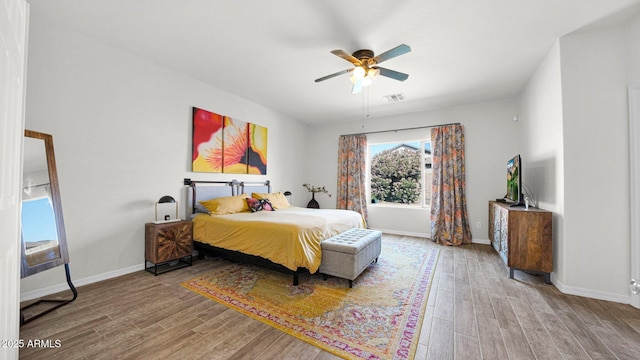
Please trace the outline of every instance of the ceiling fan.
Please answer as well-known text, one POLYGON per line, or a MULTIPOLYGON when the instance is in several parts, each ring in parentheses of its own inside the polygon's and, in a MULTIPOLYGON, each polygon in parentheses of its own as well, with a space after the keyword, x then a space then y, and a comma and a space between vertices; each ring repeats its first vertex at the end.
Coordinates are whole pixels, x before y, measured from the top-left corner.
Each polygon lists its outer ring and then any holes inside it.
POLYGON ((407 74, 384 68, 377 66, 381 62, 391 59, 409 52, 412 50, 408 45, 402 44, 394 48, 376 56, 372 50, 365 49, 357 50, 351 55, 342 50, 334 50, 330 52, 352 63, 354 68, 344 70, 316 79, 315 82, 320 82, 347 73, 352 73, 349 79, 353 82, 352 94, 359 93, 363 87, 371 84, 374 78, 378 75, 385 76, 399 81, 403 81, 407 79, 409 75, 407 74))

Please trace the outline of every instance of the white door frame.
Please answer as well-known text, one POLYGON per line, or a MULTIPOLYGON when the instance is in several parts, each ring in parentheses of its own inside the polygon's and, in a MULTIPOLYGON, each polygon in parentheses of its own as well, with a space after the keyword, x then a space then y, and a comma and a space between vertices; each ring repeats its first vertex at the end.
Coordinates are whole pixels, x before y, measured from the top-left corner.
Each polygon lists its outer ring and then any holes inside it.
MULTIPOLYGON (((640 283, 640 221, 637 220, 640 218, 640 121, 640 81, 629 85, 629 110, 630 156, 630 224, 631 246, 631 278, 640 283)), ((631 291, 630 296, 630 304, 636 308, 640 308, 640 294, 635 294, 631 291)))
POLYGON ((19 322, 20 268, 20 219, 22 179, 22 150, 24 135, 24 127, 28 26, 29 6, 25 0, 9 0, 0 3, 0 164, 2 170, 0 174, 0 238, 0 342, 0 359, 18 359, 19 322))

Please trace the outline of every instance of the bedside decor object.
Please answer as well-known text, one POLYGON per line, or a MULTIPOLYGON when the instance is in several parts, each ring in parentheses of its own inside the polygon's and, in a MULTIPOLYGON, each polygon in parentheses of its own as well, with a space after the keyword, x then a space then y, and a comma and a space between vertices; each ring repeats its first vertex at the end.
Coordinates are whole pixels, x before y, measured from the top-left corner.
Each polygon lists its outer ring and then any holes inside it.
POLYGON ((192 265, 193 242, 192 237, 193 230, 191 221, 185 220, 180 220, 175 222, 157 223, 145 223, 145 270, 157 275, 165 272, 192 265))
POLYGON ((172 196, 166 195, 160 198, 155 204, 155 223, 159 223, 167 221, 179 221, 182 220, 178 218, 178 203, 172 196), (158 204, 169 204, 167 203, 171 203, 175 204, 175 218, 171 220, 171 216, 167 214, 165 214, 162 220, 158 220, 158 204))
POLYGON ((307 205, 307 208, 311 208, 320 209, 319 204, 315 199, 315 193, 324 193, 331 197, 331 194, 330 194, 323 185, 322 187, 318 187, 308 184, 303 184, 303 185, 308 191, 312 193, 312 198, 307 205))

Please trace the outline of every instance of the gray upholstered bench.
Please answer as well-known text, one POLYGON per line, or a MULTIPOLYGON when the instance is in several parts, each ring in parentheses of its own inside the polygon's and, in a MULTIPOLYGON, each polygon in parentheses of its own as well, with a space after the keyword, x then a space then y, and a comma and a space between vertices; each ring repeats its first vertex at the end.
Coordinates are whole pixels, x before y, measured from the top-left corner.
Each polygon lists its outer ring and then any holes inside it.
POLYGON ((349 287, 352 288, 353 280, 363 272, 372 262, 376 261, 381 252, 381 232, 376 230, 353 228, 335 236, 322 241, 321 245, 322 249, 322 258, 319 272, 325 275, 331 275, 349 280, 349 287))

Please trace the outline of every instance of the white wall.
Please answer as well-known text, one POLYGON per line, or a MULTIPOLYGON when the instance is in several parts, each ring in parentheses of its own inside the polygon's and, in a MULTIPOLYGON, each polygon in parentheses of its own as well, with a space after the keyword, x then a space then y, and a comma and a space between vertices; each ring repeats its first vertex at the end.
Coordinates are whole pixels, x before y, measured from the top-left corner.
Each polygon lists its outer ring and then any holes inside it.
POLYGON ((630 278, 629 185, 629 161, 627 56, 624 26, 574 34, 560 39, 563 107, 563 127, 565 187, 564 247, 566 252, 564 256, 566 274, 559 280, 576 293, 586 288, 590 292, 628 296, 629 290, 627 285, 630 278))
POLYGON ((640 15, 634 16, 626 27, 626 40, 628 55, 628 61, 629 83, 635 83, 640 82, 640 66, 637 65, 640 64, 640 15))
MULTIPOLYGON (((26 128, 53 134, 70 255, 71 275, 78 285, 142 268, 144 261, 144 224, 154 219, 154 204, 162 195, 171 195, 180 199, 180 215, 184 218, 186 207, 186 189, 182 184, 184 178, 204 180, 272 180, 274 192, 288 190, 303 183, 301 168, 305 161, 304 152, 290 149, 306 149, 304 141, 307 128, 299 122, 269 109, 199 82, 57 26, 51 26, 35 12, 31 20, 28 71, 26 128), (192 173, 190 169, 191 147, 191 117, 192 105, 268 127, 268 172, 266 176, 192 173)), ((65 283, 63 269, 59 267, 22 280, 22 291, 32 295, 44 288, 65 283)))
POLYGON ((535 71, 521 95, 518 112, 519 118, 519 147, 522 154, 523 170, 523 183, 529 188, 538 207, 553 212, 553 257, 554 269, 552 276, 553 280, 561 279, 565 272, 564 267, 566 263, 562 261, 564 257, 564 234, 563 230, 564 210, 564 166, 563 143, 562 90, 560 67, 560 48, 557 41, 535 71))
POLYGON ((554 212, 554 265, 553 282, 562 292, 621 302, 629 302, 628 282, 630 277, 629 154, 627 90, 630 78, 637 76, 638 52, 637 40, 639 34, 636 15, 635 27, 623 24, 578 32, 560 38, 530 80, 520 99, 521 131, 525 155, 537 165, 523 176, 532 184, 542 207, 554 212))
MULTIPOLYGON (((375 118, 375 114, 367 120, 364 130, 359 120, 350 122, 326 124, 312 129, 314 136, 310 140, 310 147, 317 150, 312 156, 305 181, 326 186, 332 194, 336 193, 338 139, 340 135, 361 132, 398 129, 458 122, 465 126, 466 154, 466 175, 468 210, 471 223, 473 240, 488 242, 488 201, 504 196, 506 189, 506 162, 517 153, 517 125, 512 120, 516 112, 517 104, 515 99, 507 99, 498 101, 458 106, 437 110, 387 117, 375 118), (476 222, 481 222, 482 228, 476 228, 476 222)), ((369 207, 369 223, 370 227, 402 234, 407 233, 429 236, 429 213, 425 210, 373 207, 369 207)), ((321 196, 318 200, 322 207, 335 208, 335 199, 321 196)))

